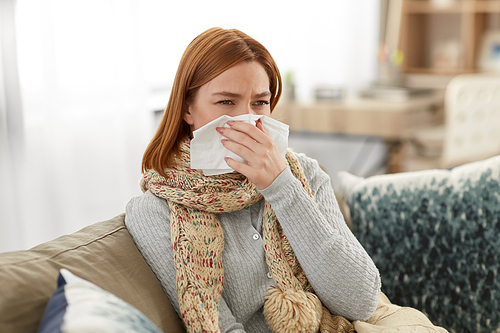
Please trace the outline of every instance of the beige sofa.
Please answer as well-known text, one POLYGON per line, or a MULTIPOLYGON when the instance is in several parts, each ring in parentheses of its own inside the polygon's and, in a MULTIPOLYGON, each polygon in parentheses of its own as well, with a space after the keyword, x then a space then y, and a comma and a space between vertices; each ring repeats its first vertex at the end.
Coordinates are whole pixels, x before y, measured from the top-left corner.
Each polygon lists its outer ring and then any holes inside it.
MULTIPOLYGON (((0 253, 0 333, 36 332, 50 297, 56 289, 59 270, 63 268, 113 294, 136 308, 161 330, 165 333, 185 332, 183 325, 162 289, 157 279, 137 249, 124 224, 124 213, 109 220, 93 224, 75 233, 63 236, 25 251, 0 253)), ((408 328, 417 326, 424 332, 447 332, 433 326, 426 317, 417 311, 392 305, 382 293, 379 306, 372 317, 366 322, 355 322, 355 328, 360 333, 387 331, 394 326, 408 328)))
POLYGON ((124 224, 125 215, 123 214, 112 219, 91 225, 73 234, 64 236, 25 251, 0 253, 0 333, 25 333, 36 332, 48 300, 57 287, 57 279, 60 268, 66 268, 76 275, 91 282, 115 295, 137 308, 165 333, 185 332, 180 320, 153 273, 135 246, 124 224))

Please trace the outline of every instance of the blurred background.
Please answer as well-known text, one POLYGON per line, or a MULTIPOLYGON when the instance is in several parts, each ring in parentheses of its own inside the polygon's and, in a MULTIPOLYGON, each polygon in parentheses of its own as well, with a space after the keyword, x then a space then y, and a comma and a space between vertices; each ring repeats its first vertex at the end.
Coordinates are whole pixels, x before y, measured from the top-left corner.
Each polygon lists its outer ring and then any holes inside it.
MULTIPOLYGON (((140 195, 141 159, 168 99, 173 79, 182 53, 193 38, 210 27, 238 28, 264 44, 276 60, 285 81, 284 94, 274 114, 275 118, 290 125, 290 146, 316 159, 331 176, 334 189, 338 189, 336 172, 345 170, 360 176, 442 167, 477 159, 500 152, 498 131, 483 128, 469 131, 486 135, 462 140, 462 148, 468 140, 477 144, 457 160, 446 164, 442 157, 450 154, 445 142, 458 142, 448 124, 447 107, 453 98, 476 106, 474 95, 482 95, 481 114, 475 113, 474 119, 493 128, 500 119, 500 107, 483 104, 500 101, 500 89, 495 81, 477 81, 476 77, 488 72, 488 80, 496 79, 495 71, 500 67, 500 0, 386 0, 276 1, 256 0, 249 3, 231 1, 93 0, 0 0, 0 252, 25 249, 121 213, 132 196, 140 195), (467 91, 463 86, 472 82, 474 86, 467 91)), ((471 127, 470 119, 462 109, 461 126, 471 127)))

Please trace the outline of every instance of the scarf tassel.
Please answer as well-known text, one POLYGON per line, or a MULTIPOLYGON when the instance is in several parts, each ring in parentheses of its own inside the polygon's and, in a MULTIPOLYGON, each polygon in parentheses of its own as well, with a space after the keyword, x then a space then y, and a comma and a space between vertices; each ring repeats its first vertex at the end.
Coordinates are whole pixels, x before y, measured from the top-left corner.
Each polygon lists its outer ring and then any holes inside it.
POLYGON ((313 333, 318 332, 320 325, 322 314, 322 305, 317 296, 309 292, 298 290, 289 289, 282 291, 278 288, 272 286, 269 287, 265 298, 264 313, 266 320, 270 328, 273 333, 313 333))

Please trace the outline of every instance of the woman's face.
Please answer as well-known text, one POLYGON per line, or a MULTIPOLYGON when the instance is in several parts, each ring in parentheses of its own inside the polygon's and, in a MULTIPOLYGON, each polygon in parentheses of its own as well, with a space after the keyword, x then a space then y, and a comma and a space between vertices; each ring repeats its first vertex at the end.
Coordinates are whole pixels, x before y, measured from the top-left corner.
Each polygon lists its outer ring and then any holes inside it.
POLYGON ((271 94, 269 88, 269 79, 266 72, 260 63, 253 61, 248 62, 244 61, 230 68, 204 85, 200 87, 192 102, 187 104, 187 109, 184 114, 184 119, 191 127, 192 132, 223 115, 234 116, 245 114, 270 115, 270 104, 271 94))

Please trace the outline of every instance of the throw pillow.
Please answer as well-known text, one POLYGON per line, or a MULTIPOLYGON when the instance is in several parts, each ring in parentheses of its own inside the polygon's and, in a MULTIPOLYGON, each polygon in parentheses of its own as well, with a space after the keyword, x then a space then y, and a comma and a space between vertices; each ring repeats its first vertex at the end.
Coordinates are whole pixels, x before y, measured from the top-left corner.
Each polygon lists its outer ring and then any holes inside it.
POLYGON ((375 176, 364 179, 345 172, 339 173, 341 187, 350 210, 353 232, 371 256, 379 269, 382 280, 382 290, 393 303, 418 309, 425 313, 433 323, 455 332, 491 332, 500 328, 500 278, 500 155, 489 159, 460 166, 450 170, 432 170, 375 176))
POLYGON ((37 333, 61 332, 72 333, 76 332, 80 333, 87 332, 95 333, 100 332, 141 332, 157 333, 161 332, 147 317, 134 307, 112 294, 87 281, 76 276, 66 269, 61 269, 58 278, 58 287, 48 302, 37 333))

